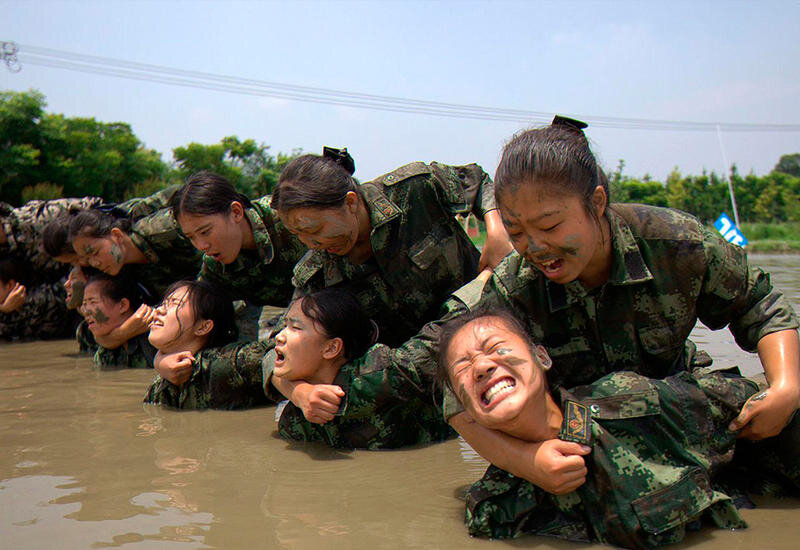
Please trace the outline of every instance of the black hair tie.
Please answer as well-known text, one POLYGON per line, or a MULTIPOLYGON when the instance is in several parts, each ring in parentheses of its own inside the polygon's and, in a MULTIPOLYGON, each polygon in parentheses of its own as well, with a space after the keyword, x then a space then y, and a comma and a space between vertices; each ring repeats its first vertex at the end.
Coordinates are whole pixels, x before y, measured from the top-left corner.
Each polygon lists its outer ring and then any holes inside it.
POLYGON ((561 116, 559 115, 555 115, 551 124, 553 126, 564 126, 582 133, 584 129, 588 127, 588 124, 584 122, 579 120, 561 116))
POLYGON ((351 175, 353 175, 355 171, 355 165, 354 160, 350 154, 348 153, 346 148, 338 149, 326 146, 323 146, 323 157, 326 158, 331 159, 342 167, 351 175))

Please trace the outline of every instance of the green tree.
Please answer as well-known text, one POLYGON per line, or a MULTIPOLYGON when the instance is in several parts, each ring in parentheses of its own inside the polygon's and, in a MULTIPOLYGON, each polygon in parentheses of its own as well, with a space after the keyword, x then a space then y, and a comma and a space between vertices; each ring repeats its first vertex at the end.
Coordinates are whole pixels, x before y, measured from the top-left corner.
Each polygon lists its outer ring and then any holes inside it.
POLYGON ((43 115, 45 103, 44 97, 41 93, 32 90, 27 92, 0 92, 0 200, 19 205, 23 188, 34 185, 42 180, 40 161, 42 140, 39 124, 43 115))
POLYGON ((300 154, 301 150, 297 149, 288 154, 280 153, 275 157, 270 154, 268 145, 258 144, 252 139, 242 141, 236 136, 226 136, 217 144, 206 145, 193 142, 186 146, 172 149, 179 176, 184 177, 201 170, 209 170, 224 176, 238 189, 250 197, 258 197, 271 193, 283 167, 300 154))
POLYGON ((788 154, 782 155, 773 170, 775 172, 779 172, 791 175, 796 177, 800 177, 800 153, 796 153, 792 154, 788 154))

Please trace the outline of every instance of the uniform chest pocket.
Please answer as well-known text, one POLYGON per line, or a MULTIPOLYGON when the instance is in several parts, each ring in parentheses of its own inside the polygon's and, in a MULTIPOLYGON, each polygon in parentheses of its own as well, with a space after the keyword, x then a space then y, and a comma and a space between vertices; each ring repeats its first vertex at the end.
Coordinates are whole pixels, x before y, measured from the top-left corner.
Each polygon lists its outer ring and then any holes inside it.
POLYGON ((423 239, 410 247, 408 254, 411 261, 420 269, 425 270, 429 268, 441 254, 441 245, 437 243, 433 236, 429 234, 423 239))
POLYGON ((658 325, 654 326, 641 328, 638 331, 639 338, 642 346, 647 353, 651 355, 664 355, 684 347, 685 339, 672 328, 664 325, 658 325))

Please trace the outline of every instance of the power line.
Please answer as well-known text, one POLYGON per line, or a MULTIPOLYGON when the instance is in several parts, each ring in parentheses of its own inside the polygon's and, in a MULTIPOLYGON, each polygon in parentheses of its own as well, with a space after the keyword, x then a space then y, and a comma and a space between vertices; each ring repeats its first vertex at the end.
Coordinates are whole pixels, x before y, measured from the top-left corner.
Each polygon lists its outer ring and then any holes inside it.
MULTIPOLYGON (((490 107, 370 94, 252 79, 182 69, 27 45, 19 45, 19 58, 28 64, 77 72, 245 95, 269 97, 289 100, 373 110, 476 120, 514 122, 531 125, 549 123, 554 113, 527 110, 490 107)), ((635 130, 726 132, 800 132, 800 124, 769 124, 701 122, 612 117, 570 114, 570 116, 591 122, 592 127, 635 130)))

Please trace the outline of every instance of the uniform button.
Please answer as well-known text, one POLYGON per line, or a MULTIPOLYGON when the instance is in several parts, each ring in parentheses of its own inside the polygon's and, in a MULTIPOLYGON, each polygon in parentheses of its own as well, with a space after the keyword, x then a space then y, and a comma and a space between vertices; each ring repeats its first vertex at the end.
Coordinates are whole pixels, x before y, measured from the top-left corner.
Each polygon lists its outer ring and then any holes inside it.
POLYGON ((596 404, 592 404, 589 408, 592 413, 596 414, 600 411, 600 407, 596 404))

